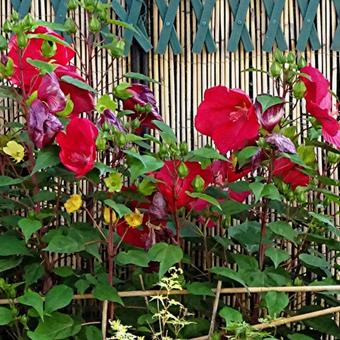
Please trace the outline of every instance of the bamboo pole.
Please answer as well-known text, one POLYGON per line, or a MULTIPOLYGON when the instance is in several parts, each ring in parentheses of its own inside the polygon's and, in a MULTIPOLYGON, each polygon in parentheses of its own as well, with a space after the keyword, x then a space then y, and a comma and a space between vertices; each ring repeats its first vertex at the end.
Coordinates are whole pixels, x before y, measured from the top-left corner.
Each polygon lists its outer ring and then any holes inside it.
MULTIPOLYGON (((290 286, 268 287, 252 287, 244 288, 240 287, 232 288, 223 288, 220 290, 220 294, 250 294, 270 292, 272 291, 279 292, 289 292, 293 293, 300 292, 309 292, 340 291, 340 285, 329 285, 325 286, 290 286)), ((162 295, 187 295, 192 294, 187 290, 173 290, 169 291, 163 290, 146 290, 124 291, 118 292, 118 296, 127 298, 132 297, 144 297, 162 295)), ((85 300, 94 299, 93 294, 77 294, 73 296, 73 300, 85 300)), ((13 300, 7 299, 0 299, 0 305, 4 305, 8 304, 13 300)), ((212 289, 212 292, 216 293, 217 289, 212 289)), ((17 303, 16 298, 12 302, 17 303)))
POLYGON ((262 330, 264 329, 276 327, 282 325, 290 324, 291 323, 308 319, 315 318, 321 316, 340 312, 340 306, 336 306, 338 307, 332 307, 321 310, 303 314, 298 315, 290 317, 277 319, 270 322, 259 324, 252 326, 254 328, 258 330, 262 330))

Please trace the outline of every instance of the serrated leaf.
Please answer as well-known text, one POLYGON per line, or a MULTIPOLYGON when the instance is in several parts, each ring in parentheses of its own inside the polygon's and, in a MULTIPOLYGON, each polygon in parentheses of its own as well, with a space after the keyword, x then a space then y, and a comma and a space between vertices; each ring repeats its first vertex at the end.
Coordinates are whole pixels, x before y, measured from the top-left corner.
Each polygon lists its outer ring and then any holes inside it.
POLYGON ((215 267, 210 270, 210 271, 215 274, 222 276, 237 282, 244 286, 245 287, 247 287, 245 281, 241 278, 240 274, 228 268, 224 267, 215 267))
POLYGON ((233 322, 240 323, 244 320, 243 319, 242 315, 240 312, 233 308, 226 306, 219 311, 219 316, 225 320, 227 326, 229 325, 227 324, 233 322))
POLYGON ((38 280, 44 276, 45 272, 44 266, 40 265, 42 264, 38 262, 39 263, 34 262, 36 263, 32 263, 25 266, 25 273, 24 277, 25 279, 25 283, 26 287, 28 287, 32 284, 37 282, 38 280))
POLYGON ((173 130, 167 125, 163 122, 158 120, 153 120, 152 123, 157 126, 160 131, 160 134, 164 141, 169 144, 173 142, 175 142, 176 144, 177 139, 175 134, 173 130))
POLYGON ((40 150, 37 156, 35 165, 32 171, 31 175, 32 175, 37 172, 57 165, 60 163, 59 154, 59 149, 56 145, 52 145, 50 146, 43 148, 45 149, 40 150))
POLYGON ((237 160, 240 167, 241 167, 250 161, 254 155, 258 152, 259 148, 260 147, 254 146, 249 146, 242 149, 242 150, 237 153, 237 160))
POLYGON ((262 191, 262 196, 270 199, 273 200, 281 201, 281 196, 278 190, 274 184, 266 184, 262 191))
POLYGON ((34 232, 38 231, 42 226, 42 224, 39 220, 31 218, 24 218, 20 220, 19 220, 18 224, 24 236, 26 242, 26 244, 34 232))
POLYGON ((162 278, 169 268, 175 264, 180 262, 183 258, 183 252, 181 248, 177 246, 173 245, 166 244, 166 243, 161 242, 154 245, 149 249, 148 253, 148 257, 149 261, 155 261, 160 263, 159 274, 159 278, 162 278))
POLYGON ((194 157, 209 159, 222 160, 227 161, 227 158, 222 155, 215 150, 215 149, 207 147, 203 147, 193 151, 188 154, 187 159, 191 159, 192 157, 196 158, 194 157))
POLYGON ((119 296, 117 290, 113 287, 108 284, 110 283, 106 283, 100 282, 102 283, 98 283, 92 291, 93 296, 97 299, 103 301, 110 301, 120 303, 118 304, 124 305, 124 304, 122 300, 119 296))
POLYGON ((297 233, 292 227, 289 223, 282 221, 276 221, 268 224, 268 228, 275 234, 280 236, 290 241, 296 245, 297 233))
POLYGON ((309 254, 304 253, 299 255, 299 259, 306 265, 323 270, 327 269, 330 267, 330 263, 327 262, 324 258, 309 254))
POLYGON ((280 265, 279 264, 285 261, 290 258, 290 254, 285 251, 280 249, 274 248, 269 248, 265 250, 265 255, 271 259, 274 264, 275 269, 276 268, 280 265))
POLYGON ((77 252, 84 251, 85 250, 85 246, 78 241, 80 240, 77 240, 69 236, 60 235, 56 234, 50 241, 47 247, 42 250, 47 251, 58 253, 62 253, 69 254, 77 252))
POLYGON ((264 112, 271 107, 275 105, 283 103, 283 101, 281 97, 268 95, 260 95, 256 97, 256 100, 261 104, 262 112, 264 112))
POLYGON ((34 60, 30 58, 26 58, 26 61, 33 66, 39 69, 43 75, 44 74, 51 73, 56 69, 57 65, 46 62, 39 60, 34 60))
POLYGON ((125 74, 124 77, 134 79, 150 82, 156 83, 160 84, 160 82, 153 79, 143 74, 134 72, 129 72, 125 74))
POLYGON ((69 76, 66 75, 61 77, 61 81, 65 82, 72 85, 76 87, 93 93, 97 93, 97 91, 95 90, 89 85, 85 82, 78 79, 76 79, 70 76, 69 76))
POLYGON ((39 33, 40 34, 35 33, 33 34, 29 34, 26 36, 30 39, 34 38, 35 39, 40 39, 49 41, 57 43, 72 49, 71 45, 66 41, 59 38, 53 35, 49 34, 39 33))
POLYGON ((1 187, 7 186, 14 185, 22 183, 25 179, 23 178, 12 178, 8 176, 0 176, 0 187, 1 187))
POLYGON ((132 213, 132 212, 128 207, 123 204, 117 203, 114 201, 110 199, 106 199, 105 201, 104 199, 104 204, 105 204, 113 209, 119 216, 119 217, 123 217, 124 215, 132 213))
POLYGON ((47 313, 51 313, 68 305, 72 302, 73 296, 73 289, 65 285, 56 285, 50 289, 46 295, 45 300, 45 312, 47 313))
POLYGON ((142 250, 130 250, 126 252, 119 252, 117 256, 116 255, 116 260, 117 264, 121 265, 132 264, 142 267, 147 267, 149 262, 148 255, 148 253, 142 250))
POLYGON ((262 192, 265 186, 265 184, 260 182, 254 182, 249 184, 249 187, 252 191, 255 197, 255 202, 259 201, 259 200, 262 196, 262 192))
POLYGON ((220 209, 221 209, 220 203, 213 197, 209 195, 203 193, 193 192, 186 191, 186 194, 191 197, 193 198, 197 198, 205 201, 220 209))

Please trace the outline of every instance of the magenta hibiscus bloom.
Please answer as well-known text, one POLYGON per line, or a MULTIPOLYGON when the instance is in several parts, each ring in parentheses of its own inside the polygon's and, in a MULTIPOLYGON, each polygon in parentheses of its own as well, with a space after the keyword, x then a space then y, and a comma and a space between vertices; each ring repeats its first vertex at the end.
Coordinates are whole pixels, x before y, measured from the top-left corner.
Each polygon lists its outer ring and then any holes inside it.
POLYGON ((76 67, 72 66, 58 66, 55 71, 56 74, 59 79, 60 83, 61 90, 63 91, 65 95, 70 95, 70 99, 71 99, 74 105, 73 110, 70 115, 72 117, 78 116, 81 112, 89 112, 93 110, 95 105, 94 104, 94 97, 92 93, 84 89, 82 89, 64 81, 62 79, 63 76, 70 76, 70 77, 80 81, 85 82, 85 80, 81 77, 77 71, 76 67))
POLYGON ((293 162, 289 159, 285 157, 280 157, 274 161, 273 166, 273 175, 281 178, 285 183, 290 184, 294 191, 298 186, 307 186, 310 181, 310 177, 302 172, 301 173, 302 168, 293 162))
POLYGON ((57 49, 55 54, 50 57, 43 56, 41 49, 44 40, 38 36, 39 34, 50 35, 62 40, 64 40, 64 38, 48 28, 43 26, 39 26, 33 32, 27 33, 31 36, 26 47, 23 51, 22 55, 20 57, 20 51, 17 43, 17 39, 16 35, 13 35, 9 43, 9 51, 8 56, 14 61, 14 72, 10 79, 12 83, 17 85, 21 88, 25 87, 27 91, 29 91, 37 87, 40 81, 38 77, 40 72, 37 68, 27 62, 27 58, 48 62, 52 60, 57 64, 61 65, 65 65, 74 57, 75 53, 72 49, 56 42, 57 49))
POLYGON ((95 144, 98 133, 96 126, 89 120, 84 118, 73 118, 67 126, 66 128, 66 132, 59 132, 55 138, 61 149, 59 156, 62 163, 66 168, 75 173, 78 178, 88 173, 93 168, 96 158, 96 144, 95 144))
POLYGON ((336 119, 331 113, 332 106, 330 88, 329 82, 319 70, 311 66, 306 66, 300 71, 307 76, 301 76, 301 80, 304 82, 307 89, 305 94, 306 106, 307 111, 317 119, 322 124, 322 133, 326 141, 334 144, 340 149, 340 139, 339 124, 336 119))
POLYGON ((249 97, 242 91, 238 89, 232 89, 222 86, 216 86, 205 91, 203 102, 199 105, 197 114, 195 118, 195 126, 198 131, 212 138, 218 150, 222 153, 239 150, 248 145, 252 144, 258 136, 259 124, 255 113, 255 109, 249 97))

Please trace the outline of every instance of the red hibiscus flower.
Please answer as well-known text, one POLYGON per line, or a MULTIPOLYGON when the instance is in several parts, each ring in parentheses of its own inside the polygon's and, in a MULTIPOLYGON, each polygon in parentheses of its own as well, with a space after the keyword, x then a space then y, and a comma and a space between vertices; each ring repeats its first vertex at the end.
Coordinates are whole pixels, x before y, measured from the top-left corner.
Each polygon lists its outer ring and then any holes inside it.
POLYGON ((259 124, 256 116, 254 107, 249 97, 242 91, 238 89, 232 89, 222 86, 216 86, 205 91, 203 102, 199 105, 197 114, 195 118, 195 126, 198 131, 212 138, 218 150, 222 153, 229 151, 235 151, 253 143, 258 136, 259 124))
POLYGON ((178 168, 181 162, 179 160, 171 161, 169 160, 164 162, 164 166, 159 171, 154 174, 154 177, 159 181, 157 185, 159 191, 160 191, 168 205, 169 210, 173 212, 177 209, 185 206, 196 199, 191 197, 186 194, 187 191, 192 192, 194 191, 192 183, 196 176, 200 176, 204 181, 204 186, 203 190, 211 183, 212 179, 211 171, 208 169, 204 170, 198 162, 184 162, 188 170, 188 175, 183 178, 180 177, 178 173, 178 168))
POLYGON ((285 183, 290 184, 294 191, 298 186, 307 186, 310 181, 310 177, 302 172, 301 171, 302 168, 287 158, 281 157, 274 161, 273 166, 273 175, 281 178, 285 183))
POLYGON ((336 119, 331 113, 332 106, 330 88, 329 82, 319 70, 311 66, 306 66, 300 71, 307 76, 301 76, 301 80, 305 83, 306 89, 305 97, 306 103, 306 110, 312 115, 322 124, 322 132, 325 140, 334 144, 340 149, 339 134, 340 136, 339 128, 339 124, 336 119))
POLYGON ((50 35, 62 40, 64 40, 63 37, 44 26, 38 26, 33 32, 29 33, 30 37, 27 45, 24 49, 21 56, 18 46, 16 35, 13 35, 9 43, 9 51, 8 56, 14 61, 14 72, 10 79, 13 84, 17 85, 21 88, 25 87, 27 91, 28 91, 37 86, 36 83, 39 82, 38 77, 40 71, 38 69, 27 62, 27 58, 30 58, 34 60, 39 60, 47 62, 54 60, 55 64, 65 65, 74 57, 75 53, 72 49, 56 42, 56 51, 54 55, 50 57, 43 56, 41 49, 44 40, 38 35, 50 35))
POLYGON ((85 80, 81 77, 77 71, 76 67, 72 66, 58 66, 55 71, 55 73, 59 79, 60 83, 60 87, 62 91, 63 91, 65 95, 70 95, 70 99, 71 99, 74 105, 73 110, 70 115, 74 117, 78 115, 83 112, 91 112, 94 108, 94 97, 92 93, 88 91, 75 86, 64 81, 62 79, 63 76, 69 76, 80 81, 85 82, 85 80))
POLYGON ((59 156, 62 163, 66 168, 75 173, 77 177, 81 177, 90 171, 94 165, 96 157, 96 146, 95 144, 98 131, 95 125, 87 119, 83 118, 73 118, 67 126, 66 128, 66 132, 59 132, 55 138, 61 149, 59 156))
POLYGON ((123 106, 124 110, 130 110, 136 112, 136 113, 128 116, 132 119, 138 118, 141 123, 139 129, 137 129, 136 133, 140 133, 143 128, 147 128, 154 129, 155 125, 151 122, 154 120, 158 120, 162 121, 161 117, 158 110, 157 105, 153 92, 145 85, 136 83, 131 85, 128 89, 132 96, 129 98, 123 101, 123 106))

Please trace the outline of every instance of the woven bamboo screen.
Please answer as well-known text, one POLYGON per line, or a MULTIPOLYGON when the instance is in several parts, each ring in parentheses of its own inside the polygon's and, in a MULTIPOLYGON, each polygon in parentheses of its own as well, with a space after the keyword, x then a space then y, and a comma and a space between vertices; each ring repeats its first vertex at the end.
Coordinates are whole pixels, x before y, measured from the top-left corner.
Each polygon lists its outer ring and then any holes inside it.
MULTIPOLYGON (((163 20, 158 7, 160 1, 144 0, 140 16, 153 49, 145 53, 138 43, 134 40, 128 56, 117 61, 113 61, 100 51, 92 62, 95 85, 101 78, 100 74, 105 74, 105 79, 100 85, 103 93, 116 80, 129 71, 143 72, 161 83, 152 84, 164 120, 173 127, 179 140, 188 142, 190 149, 208 143, 207 138, 199 135, 194 129, 193 122, 197 107, 201 101, 205 90, 209 87, 220 84, 230 87, 239 87, 252 96, 262 93, 273 93, 273 85, 265 73, 251 73, 242 71, 251 68, 267 70, 272 54, 262 50, 266 38, 270 16, 266 12, 265 5, 283 2, 283 8, 278 20, 288 49, 295 50, 302 28, 309 19, 302 14, 301 7, 305 7, 310 3, 316 7, 316 17, 312 19, 320 45, 318 49, 314 51, 316 41, 311 38, 304 49, 298 53, 304 55, 312 64, 320 69, 330 81, 331 88, 340 95, 340 75, 339 52, 335 50, 340 41, 337 37, 337 28, 340 17, 340 0, 334 0, 266 0, 262 1, 250 0, 216 0, 212 7, 211 17, 205 24, 209 26, 212 37, 216 47, 216 52, 210 54, 204 46, 200 53, 193 53, 192 51, 199 22, 193 8, 194 0, 180 0, 175 14, 174 25, 182 51, 176 55, 168 43, 163 54, 156 50, 164 27, 163 20), (253 49, 247 52, 242 42, 238 43, 234 52, 230 52, 230 36, 239 23, 235 22, 231 6, 239 6, 244 5, 246 15, 242 24, 249 33, 253 49)), ((60 4, 66 0, 55 1, 49 0, 11 0, 15 6, 29 9, 34 16, 43 20, 55 21, 55 11, 52 4, 60 4)), ((0 0, 0 26, 11 12, 12 5, 10 0, 0 0)), ((76 41, 80 48, 80 54, 76 61, 77 66, 88 63, 86 50, 81 42, 76 41)), ((87 23, 83 13, 76 12, 76 21, 82 31, 87 23)), ((126 3, 119 1, 127 10, 134 11, 137 0, 131 0, 126 3)), ((332 206, 330 212, 336 216, 336 225, 340 226, 340 218, 337 206, 332 206)), ((7 119, 14 119, 14 111, 9 109, 6 113, 7 119)), ((293 117, 298 119, 302 108, 297 108, 293 117)), ((322 154, 318 156, 320 168, 322 165, 322 154)), ((333 173, 334 178, 339 178, 339 173, 333 173)), ((335 193, 339 195, 339 188, 335 188, 335 193)), ((164 2, 167 6, 175 1, 164 2)), ((203 4, 208 3, 212 0, 205 0, 203 4)), ((56 19, 63 21, 62 16, 56 19)), ((300 123, 300 129, 304 128, 300 123)), ((330 257, 334 254, 326 254, 330 257)), ((305 298, 301 296, 301 302, 305 298)), ((200 257, 197 253, 198 262, 200 257)))

